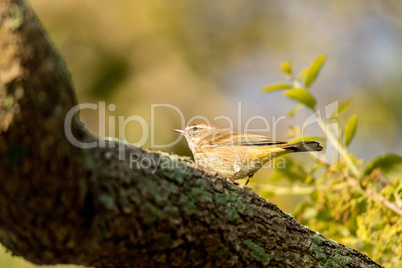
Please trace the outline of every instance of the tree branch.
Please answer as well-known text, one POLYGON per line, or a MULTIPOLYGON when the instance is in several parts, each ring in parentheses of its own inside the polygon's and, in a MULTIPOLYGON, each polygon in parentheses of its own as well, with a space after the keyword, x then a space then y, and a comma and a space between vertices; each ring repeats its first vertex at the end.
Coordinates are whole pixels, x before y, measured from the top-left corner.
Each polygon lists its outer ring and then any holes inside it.
POLYGON ((204 266, 230 266, 315 267, 319 265, 327 265, 333 267, 380 267, 365 255, 323 237, 296 222, 293 218, 254 193, 247 187, 240 187, 220 178, 197 169, 185 159, 157 152, 146 151, 126 144, 99 139, 90 134, 78 120, 78 113, 72 119, 72 133, 77 140, 106 145, 90 149, 77 148, 69 142, 64 133, 64 121, 70 109, 76 105, 72 82, 63 62, 49 42, 31 8, 22 0, 0 0, 0 205, 0 242, 13 253, 37 264, 49 264, 64 263, 102 267, 204 266), (144 168, 141 161, 148 161, 150 167, 144 168))

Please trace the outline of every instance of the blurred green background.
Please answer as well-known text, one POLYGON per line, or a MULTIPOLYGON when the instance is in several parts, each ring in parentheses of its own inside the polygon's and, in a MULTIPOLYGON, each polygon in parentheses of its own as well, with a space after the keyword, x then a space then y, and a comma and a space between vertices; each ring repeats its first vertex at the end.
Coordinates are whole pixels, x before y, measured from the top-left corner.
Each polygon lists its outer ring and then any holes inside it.
MULTIPOLYGON (((107 116, 124 116, 138 115, 147 120, 151 134, 151 104, 171 104, 180 109, 187 121, 194 116, 205 116, 214 124, 221 127, 230 127, 225 120, 214 121, 214 117, 225 115, 233 119, 235 129, 244 127, 246 120, 255 115, 265 116, 271 124, 273 116, 278 117, 286 114, 295 104, 280 93, 264 94, 259 90, 266 85, 284 79, 278 70, 281 61, 291 60, 297 70, 307 65, 319 54, 328 53, 328 60, 312 90, 321 108, 335 101, 342 102, 352 97, 353 103, 350 113, 358 113, 359 128, 351 149, 358 157, 366 160, 385 152, 402 153, 402 89, 402 20, 402 2, 365 0, 345 1, 328 1, 308 0, 287 2, 279 1, 255 1, 225 0, 161 1, 150 0, 136 1, 89 1, 61 0, 56 3, 48 1, 30 1, 33 7, 55 45, 65 60, 73 78, 79 103, 97 103, 101 101, 116 105, 115 111, 107 111, 107 116), (238 105, 241 101, 242 123, 238 119, 238 105)), ((155 112, 154 136, 156 144, 169 144, 178 137, 171 129, 183 127, 177 112, 168 108, 157 108, 155 112)), ((283 140, 289 137, 289 126, 300 126, 310 113, 305 110, 295 117, 280 121, 276 134, 260 132, 283 140)), ((282 209, 291 213, 303 196, 279 196, 270 199, 282 209)), ((81 119, 92 133, 99 134, 97 110, 81 110, 81 119)), ((34 266, 13 256, 0 252, 0 267, 30 267, 34 266)), ((141 139, 141 126, 134 122, 127 126, 125 135, 129 142, 136 143, 141 139)), ((264 169, 256 174, 254 186, 257 191, 260 183, 275 183, 286 186, 286 182, 269 182, 270 170, 264 169)), ((183 138, 178 144, 162 150, 183 155, 192 155, 183 138)), ((253 120, 249 127, 259 129, 265 128, 261 120, 253 120)), ((106 122, 106 136, 114 136, 109 127, 106 122)), ((154 149, 152 145, 149 138, 144 147, 154 149)), ((313 129, 311 134, 321 134, 313 129)), ((123 134, 115 130, 115 135, 123 134)))

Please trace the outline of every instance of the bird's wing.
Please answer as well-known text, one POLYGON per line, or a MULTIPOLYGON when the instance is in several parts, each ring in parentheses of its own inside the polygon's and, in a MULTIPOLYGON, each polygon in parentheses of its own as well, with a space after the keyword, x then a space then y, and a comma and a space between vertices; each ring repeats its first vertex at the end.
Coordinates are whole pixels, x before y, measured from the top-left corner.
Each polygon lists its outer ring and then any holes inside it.
POLYGON ((244 134, 236 132, 229 132, 225 131, 220 133, 215 133, 215 135, 211 135, 211 139, 209 140, 209 144, 215 147, 224 146, 262 146, 282 144, 286 144, 288 142, 278 141, 274 141, 269 138, 265 136, 252 134, 244 134))
POLYGON ((243 146, 263 146, 281 144, 285 144, 288 142, 278 141, 274 141, 271 139, 265 136, 252 134, 240 134, 236 135, 241 137, 240 138, 236 137, 238 140, 238 145, 243 146))

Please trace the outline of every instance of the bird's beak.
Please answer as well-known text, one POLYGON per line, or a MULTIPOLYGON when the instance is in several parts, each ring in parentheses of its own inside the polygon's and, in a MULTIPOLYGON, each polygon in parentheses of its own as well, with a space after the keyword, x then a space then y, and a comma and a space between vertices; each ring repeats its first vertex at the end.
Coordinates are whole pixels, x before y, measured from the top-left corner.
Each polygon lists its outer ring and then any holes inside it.
POLYGON ((184 133, 184 130, 178 129, 173 129, 173 131, 180 133, 184 133))

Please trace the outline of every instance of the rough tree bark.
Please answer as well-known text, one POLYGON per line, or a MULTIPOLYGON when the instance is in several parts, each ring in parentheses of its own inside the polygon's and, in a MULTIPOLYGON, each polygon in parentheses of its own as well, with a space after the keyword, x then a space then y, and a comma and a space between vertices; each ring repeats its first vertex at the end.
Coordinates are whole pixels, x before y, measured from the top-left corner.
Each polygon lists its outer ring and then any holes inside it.
POLYGON ((0 0, 0 193, 0 242, 13 253, 37 264, 50 264, 65 263, 101 267, 206 266, 228 266, 315 267, 319 266, 336 267, 380 267, 375 262, 359 252, 329 240, 301 225, 290 216, 256 194, 249 187, 237 186, 220 178, 197 169, 189 162, 182 158, 145 150, 121 143, 101 140, 88 133, 75 114, 72 123, 73 134, 79 141, 105 143, 104 148, 81 149, 74 146, 67 140, 64 131, 64 122, 66 115, 76 102, 70 77, 63 62, 47 38, 31 8, 23 0, 0 0), (130 158, 136 161, 151 162, 149 169, 129 162, 130 158))

